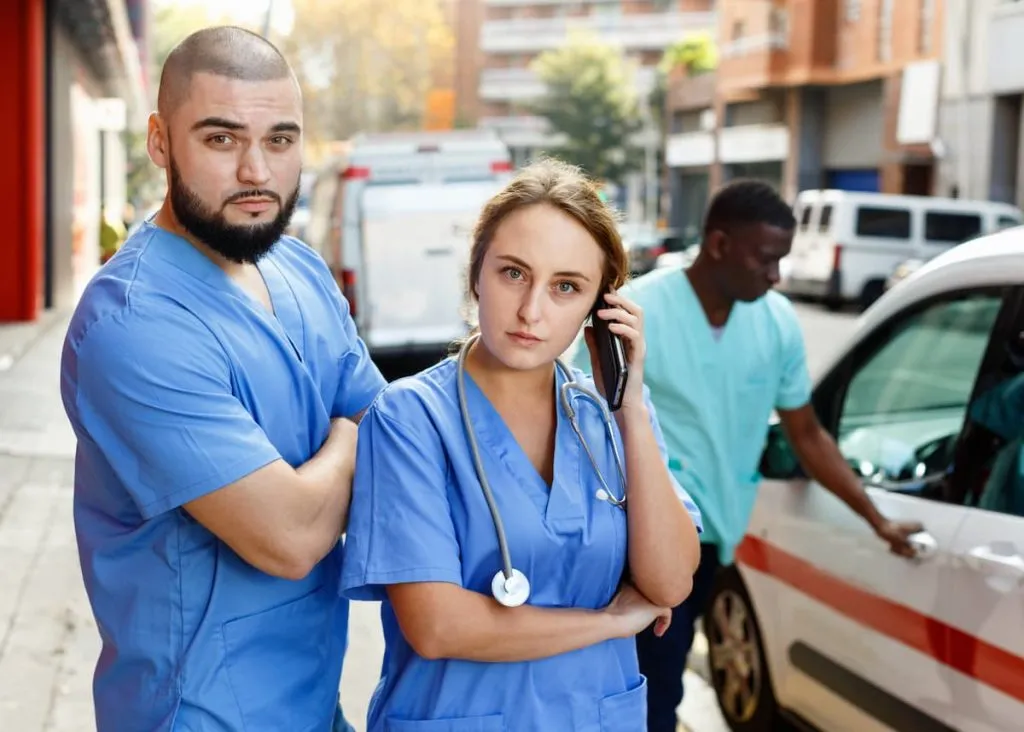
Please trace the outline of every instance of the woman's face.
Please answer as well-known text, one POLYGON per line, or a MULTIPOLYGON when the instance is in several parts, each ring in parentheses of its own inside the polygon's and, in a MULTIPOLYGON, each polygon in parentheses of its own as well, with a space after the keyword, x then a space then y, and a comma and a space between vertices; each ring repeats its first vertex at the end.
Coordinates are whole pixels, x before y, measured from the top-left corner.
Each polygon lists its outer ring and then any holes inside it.
POLYGON ((510 214, 499 226, 484 258, 476 289, 479 307, 478 314, 482 342, 493 356, 509 369, 528 370, 549 365, 569 347, 597 298, 604 268, 605 255, 592 235, 571 216, 550 205, 537 203, 510 214))

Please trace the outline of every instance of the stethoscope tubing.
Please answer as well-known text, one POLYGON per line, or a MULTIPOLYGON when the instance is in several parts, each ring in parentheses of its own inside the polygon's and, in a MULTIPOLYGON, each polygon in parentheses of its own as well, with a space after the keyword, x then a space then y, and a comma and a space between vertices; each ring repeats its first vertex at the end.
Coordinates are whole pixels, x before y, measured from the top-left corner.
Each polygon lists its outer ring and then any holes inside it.
MULTIPOLYGON (((625 510, 626 497, 625 490, 626 481, 622 458, 612 427, 611 414, 603 400, 595 393, 572 380, 570 370, 558 358, 555 363, 567 379, 560 389, 560 402, 580 443, 583 447, 603 488, 597 492, 598 499, 606 501, 614 506, 625 510), (612 493, 580 428, 570 392, 575 389, 584 397, 593 402, 601 411, 607 437, 611 444, 623 492, 619 498, 612 493)), ((503 522, 491 487, 486 475, 471 418, 465 393, 465 360, 471 346, 480 336, 476 333, 465 341, 459 351, 457 369, 457 393, 461 415, 475 468, 495 529, 506 588, 511 593, 515 591, 509 586, 516 574, 512 561, 503 522)), ((529 583, 523 575, 523 581, 529 583)))

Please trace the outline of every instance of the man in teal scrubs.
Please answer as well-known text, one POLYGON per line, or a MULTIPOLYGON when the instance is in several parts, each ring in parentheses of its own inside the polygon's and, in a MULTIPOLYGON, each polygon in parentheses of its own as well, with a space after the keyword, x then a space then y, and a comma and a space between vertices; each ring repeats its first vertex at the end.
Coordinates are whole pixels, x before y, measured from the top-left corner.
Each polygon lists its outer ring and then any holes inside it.
POLYGON ((61 361, 62 398, 78 440, 75 477, 74 515, 84 581, 103 643, 93 686, 98 731, 325 732, 338 723, 338 689, 346 640, 347 604, 339 600, 340 536, 347 521, 358 419, 385 384, 359 336, 333 276, 317 253, 284 233, 297 199, 302 162, 302 99, 286 60, 265 39, 237 28, 210 28, 191 35, 171 52, 161 75, 157 113, 150 118, 147 144, 150 156, 167 174, 168 194, 161 210, 124 244, 87 287, 70 324, 61 361))
MULTIPOLYGON (((697 504, 703 516, 702 555, 690 597, 675 610, 667 635, 657 639, 649 629, 636 638, 641 671, 648 679, 648 732, 676 732, 676 710, 683 697, 682 677, 694 635, 694 623, 704 610, 717 567, 732 562, 734 551, 747 529, 759 482, 758 467, 772 409, 777 409, 787 434, 806 471, 860 514, 895 552, 909 557, 914 553, 906 538, 922 526, 888 521, 876 509, 829 434, 821 427, 809 402, 811 390, 800 324, 788 299, 770 289, 779 281, 779 261, 789 253, 796 223, 790 207, 765 183, 739 180, 720 189, 708 207, 699 257, 688 270, 659 269, 634 281, 622 291, 644 309, 647 354, 644 374, 667 444, 671 471, 697 504)), ((576 359, 577 367, 590 367, 585 350, 576 359)))

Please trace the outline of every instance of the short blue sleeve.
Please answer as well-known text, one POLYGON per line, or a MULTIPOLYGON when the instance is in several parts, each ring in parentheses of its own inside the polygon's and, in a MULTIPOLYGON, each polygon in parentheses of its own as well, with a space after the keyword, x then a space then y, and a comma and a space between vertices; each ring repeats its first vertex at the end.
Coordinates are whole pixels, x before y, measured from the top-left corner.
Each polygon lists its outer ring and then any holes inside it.
POLYGON ((387 383, 376 365, 372 360, 364 342, 358 335, 354 321, 349 313, 347 302, 342 297, 344 325, 344 333, 349 346, 342 359, 339 387, 332 410, 332 417, 353 417, 367 408, 387 383))
POLYGON ((148 519, 230 484, 281 457, 278 452, 232 391, 230 368, 225 354, 209 331, 191 314, 168 307, 166 312, 147 314, 135 310, 93 324, 79 345, 74 363, 77 386, 75 400, 80 424, 122 482, 143 517, 148 519))
MULTIPOLYGON (((654 405, 650 397, 649 389, 645 384, 644 389, 644 397, 646 405, 649 411, 651 424, 656 440, 663 464, 668 468, 669 460, 667 448, 654 405)), ((680 500, 691 517, 698 532, 703 533, 702 515, 699 509, 688 493, 677 481, 671 470, 668 470, 674 488, 680 500)))
POLYGON ((791 410, 803 407, 811 400, 811 382, 807 362, 803 335, 795 311, 787 301, 777 317, 781 342, 781 370, 779 387, 775 402, 776 407, 783 410, 791 410))
POLYGON ((346 533, 341 585, 342 595, 355 600, 383 600, 386 585, 421 582, 444 582, 463 586, 459 547, 447 495, 447 467, 439 436, 417 403, 402 404, 401 420, 388 414, 377 401, 360 422, 352 501, 348 528, 346 533))

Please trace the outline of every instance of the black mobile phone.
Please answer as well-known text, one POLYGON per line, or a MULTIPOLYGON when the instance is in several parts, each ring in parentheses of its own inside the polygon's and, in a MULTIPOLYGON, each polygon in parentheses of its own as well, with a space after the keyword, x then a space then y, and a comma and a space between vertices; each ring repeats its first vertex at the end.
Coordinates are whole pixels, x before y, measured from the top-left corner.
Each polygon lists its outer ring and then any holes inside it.
POLYGON ((620 336, 610 331, 608 322, 597 315, 598 310, 608 307, 602 294, 598 299, 591 312, 591 322, 593 329, 595 344, 598 351, 598 360, 603 378, 605 395, 611 412, 620 409, 628 375, 624 344, 620 336))

